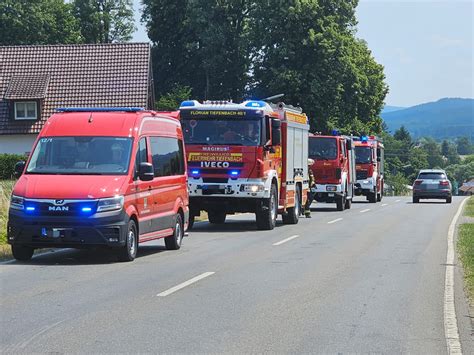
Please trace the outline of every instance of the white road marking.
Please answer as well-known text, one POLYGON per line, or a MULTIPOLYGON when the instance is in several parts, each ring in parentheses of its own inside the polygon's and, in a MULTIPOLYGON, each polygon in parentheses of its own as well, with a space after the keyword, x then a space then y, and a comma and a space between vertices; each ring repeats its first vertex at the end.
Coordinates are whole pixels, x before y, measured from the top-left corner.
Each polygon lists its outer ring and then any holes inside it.
POLYGON ((282 244, 292 240, 301 236, 298 235, 295 235, 280 241, 273 244, 273 246, 278 246, 282 244))
POLYGON ((389 205, 385 203, 381 205, 383 207, 389 205))
POLYGON ((360 213, 364 213, 369 211, 372 209, 363 209, 365 210, 361 210, 360 213))
POLYGON ((398 199, 400 200, 396 200, 395 202, 400 202, 402 200, 398 199))
POLYGON ((332 224, 337 222, 343 220, 343 218, 338 218, 329 222, 328 223, 328 224, 332 224))
POLYGON ((204 273, 199 275, 191 279, 171 288, 165 291, 158 294, 157 296, 160 297, 165 297, 175 292, 196 282, 214 274, 216 273, 214 272, 206 272, 204 273))
POLYGON ((446 264, 445 289, 444 296, 444 319, 445 337, 447 342, 448 352, 450 354, 462 354, 462 351, 460 342, 455 308, 454 293, 454 259, 455 255, 454 250, 454 236, 456 224, 464 204, 469 199, 465 198, 462 202, 448 229, 448 239, 447 237, 448 246, 446 264))

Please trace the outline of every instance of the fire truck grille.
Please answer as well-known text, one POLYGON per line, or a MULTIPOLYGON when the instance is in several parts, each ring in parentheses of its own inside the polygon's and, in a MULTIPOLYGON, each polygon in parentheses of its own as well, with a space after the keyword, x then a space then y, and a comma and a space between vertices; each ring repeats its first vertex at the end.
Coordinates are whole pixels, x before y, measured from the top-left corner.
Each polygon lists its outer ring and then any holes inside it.
POLYGON ((366 179, 367 179, 368 175, 368 174, 367 170, 356 171, 356 176, 357 180, 366 179))

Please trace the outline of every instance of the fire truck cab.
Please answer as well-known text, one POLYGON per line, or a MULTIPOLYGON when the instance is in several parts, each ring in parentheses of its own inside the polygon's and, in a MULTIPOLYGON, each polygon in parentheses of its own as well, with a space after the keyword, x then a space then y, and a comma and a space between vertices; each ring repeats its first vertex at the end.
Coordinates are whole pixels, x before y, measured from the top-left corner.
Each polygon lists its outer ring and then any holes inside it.
POLYGON ((357 181, 356 186, 356 195, 364 195, 370 203, 375 203, 382 200, 383 195, 384 175, 384 147, 380 139, 374 136, 363 136, 360 138, 354 138, 355 148, 357 181))
POLYGON ((307 117, 300 109, 282 104, 272 104, 262 101, 246 101, 240 104, 223 101, 207 101, 203 103, 196 101, 186 101, 181 104, 180 115, 188 157, 190 205, 190 222, 203 211, 207 212, 210 223, 218 224, 225 223, 226 215, 241 212, 256 213, 257 228, 264 230, 274 229, 278 213, 282 215, 284 223, 296 224, 306 201, 308 188, 307 148, 309 127, 307 117))
POLYGON ((313 159, 315 164, 311 167, 315 177, 316 187, 315 201, 319 202, 336 203, 337 210, 341 211, 345 209, 349 209, 354 195, 354 188, 356 175, 355 168, 355 159, 352 140, 351 137, 340 135, 335 131, 332 136, 316 135, 310 135, 309 140, 309 157, 313 159))

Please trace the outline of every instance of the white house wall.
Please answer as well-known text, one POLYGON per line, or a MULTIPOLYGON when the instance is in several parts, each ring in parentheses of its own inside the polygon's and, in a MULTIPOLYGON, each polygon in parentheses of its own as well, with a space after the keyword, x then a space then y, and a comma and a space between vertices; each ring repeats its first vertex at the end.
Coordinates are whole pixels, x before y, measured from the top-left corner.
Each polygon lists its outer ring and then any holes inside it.
POLYGON ((31 134, 27 135, 0 135, 0 153, 17 154, 23 154, 31 152, 32 147, 37 136, 36 134, 31 134))

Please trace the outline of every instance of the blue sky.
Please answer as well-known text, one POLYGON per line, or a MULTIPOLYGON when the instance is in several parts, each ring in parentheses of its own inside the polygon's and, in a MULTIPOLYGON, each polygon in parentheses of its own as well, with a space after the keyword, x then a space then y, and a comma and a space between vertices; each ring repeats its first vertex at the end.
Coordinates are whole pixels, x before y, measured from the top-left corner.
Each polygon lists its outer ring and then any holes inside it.
MULTIPOLYGON (((447 0, 441 1, 419 0, 360 0, 357 16, 359 22, 357 36, 367 41, 376 60, 384 66, 390 91, 386 99, 387 105, 402 106, 410 106, 439 99, 445 97, 457 97, 474 98, 474 51, 473 46, 474 38, 474 0, 447 0)), ((134 0, 138 31, 134 34, 134 41, 148 41, 145 29, 140 23, 139 0, 134 0)))

